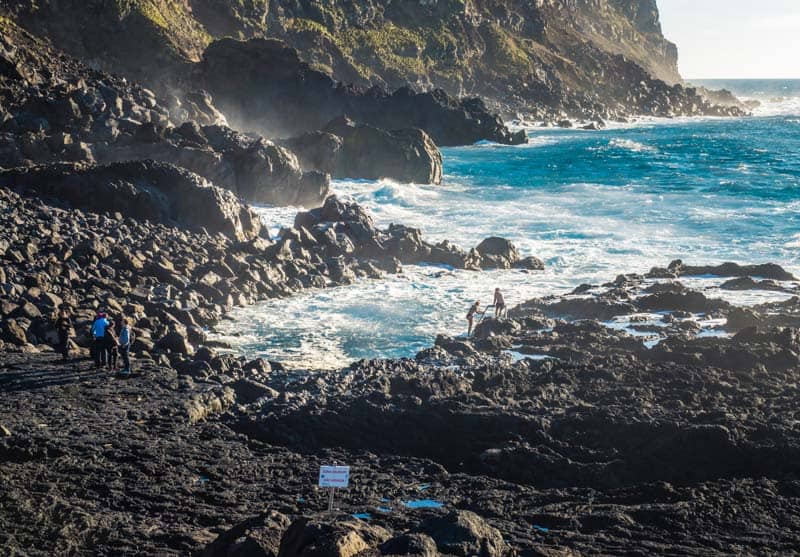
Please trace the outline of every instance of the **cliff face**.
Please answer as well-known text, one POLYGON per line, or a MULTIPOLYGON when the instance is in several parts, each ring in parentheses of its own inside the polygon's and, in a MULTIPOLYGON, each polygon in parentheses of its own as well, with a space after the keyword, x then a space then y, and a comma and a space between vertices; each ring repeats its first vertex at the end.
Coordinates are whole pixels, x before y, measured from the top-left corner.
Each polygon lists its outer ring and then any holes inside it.
POLYGON ((391 90, 409 84, 420 90, 440 88, 455 96, 483 96, 491 107, 509 115, 518 112, 539 117, 570 116, 608 118, 634 113, 665 115, 707 112, 700 98, 672 86, 681 81, 677 68, 677 48, 662 36, 656 0, 364 0, 357 2, 336 0, 74 0, 9 0, 3 10, 19 23, 68 52, 105 69, 128 75, 152 84, 181 73, 188 63, 200 60, 205 47, 217 38, 278 37, 297 49, 302 59, 345 83, 383 86, 391 90))

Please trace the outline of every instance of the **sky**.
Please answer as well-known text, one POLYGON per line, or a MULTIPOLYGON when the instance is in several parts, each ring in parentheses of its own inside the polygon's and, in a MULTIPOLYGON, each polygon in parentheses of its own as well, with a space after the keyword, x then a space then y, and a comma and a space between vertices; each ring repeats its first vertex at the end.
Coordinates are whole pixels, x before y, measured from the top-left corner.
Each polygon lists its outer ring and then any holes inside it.
POLYGON ((678 46, 680 72, 685 79, 716 78, 800 78, 800 0, 657 0, 664 35, 678 46))

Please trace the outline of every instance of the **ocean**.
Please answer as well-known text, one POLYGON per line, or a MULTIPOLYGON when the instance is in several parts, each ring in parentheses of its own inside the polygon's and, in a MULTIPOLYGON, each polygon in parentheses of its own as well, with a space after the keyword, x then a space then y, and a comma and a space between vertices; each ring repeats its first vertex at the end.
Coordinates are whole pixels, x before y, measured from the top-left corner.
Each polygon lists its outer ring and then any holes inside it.
MULTIPOLYGON (((514 241, 523 256, 536 255, 545 261, 546 271, 530 273, 516 270, 472 272, 429 266, 406 266, 403 274, 331 289, 306 291, 289 299, 274 300, 235 310, 215 331, 215 337, 228 342, 244 354, 281 361, 293 367, 315 369, 343 367, 360 358, 409 357, 431 344, 439 332, 453 336, 466 333, 465 313, 474 299, 490 304, 494 287, 501 287, 510 306, 540 295, 565 293, 582 283, 601 284, 622 273, 641 273, 679 258, 696 265, 733 261, 744 263, 775 262, 800 275, 800 80, 693 81, 711 88, 727 88, 742 98, 759 100, 762 104, 749 118, 643 119, 631 124, 615 124, 602 131, 529 128, 529 145, 505 146, 488 143, 444 150, 444 182, 438 186, 399 184, 386 181, 335 181, 333 192, 368 207, 378 224, 401 223, 421 228, 427 240, 449 239, 468 249, 487 236, 502 236, 514 241)), ((263 209, 263 217, 273 230, 293 221, 295 209, 263 209)), ((718 293, 744 305, 763 300, 758 293, 718 293)))

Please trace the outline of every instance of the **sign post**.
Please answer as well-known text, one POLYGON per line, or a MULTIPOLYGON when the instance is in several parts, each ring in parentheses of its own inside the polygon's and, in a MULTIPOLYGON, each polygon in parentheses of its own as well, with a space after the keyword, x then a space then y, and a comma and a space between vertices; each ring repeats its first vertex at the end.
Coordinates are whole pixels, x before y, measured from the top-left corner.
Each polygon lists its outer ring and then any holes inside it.
POLYGON ((349 483, 350 466, 321 466, 319 476, 319 487, 330 489, 329 495, 328 510, 331 513, 334 509, 334 499, 335 489, 348 487, 349 483))

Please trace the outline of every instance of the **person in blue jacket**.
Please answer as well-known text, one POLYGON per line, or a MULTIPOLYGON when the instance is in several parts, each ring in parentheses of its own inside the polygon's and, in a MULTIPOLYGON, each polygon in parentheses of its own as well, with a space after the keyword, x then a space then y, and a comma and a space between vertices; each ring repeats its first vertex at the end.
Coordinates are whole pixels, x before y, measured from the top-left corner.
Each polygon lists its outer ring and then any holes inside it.
POLYGON ((95 367, 100 368, 108 364, 108 349, 106 337, 106 330, 111 324, 105 313, 101 311, 97 315, 91 327, 91 331, 94 341, 93 343, 95 367))

